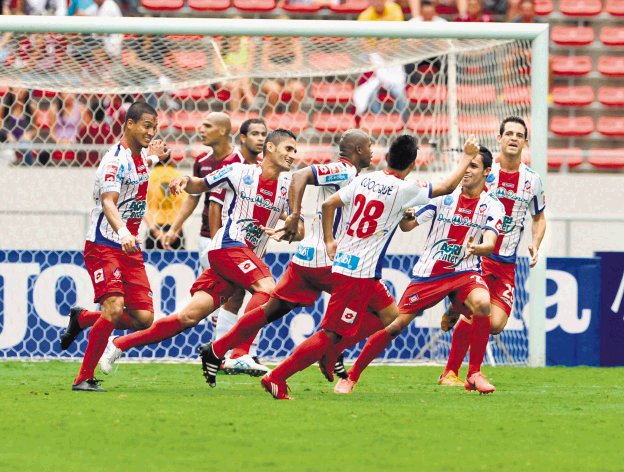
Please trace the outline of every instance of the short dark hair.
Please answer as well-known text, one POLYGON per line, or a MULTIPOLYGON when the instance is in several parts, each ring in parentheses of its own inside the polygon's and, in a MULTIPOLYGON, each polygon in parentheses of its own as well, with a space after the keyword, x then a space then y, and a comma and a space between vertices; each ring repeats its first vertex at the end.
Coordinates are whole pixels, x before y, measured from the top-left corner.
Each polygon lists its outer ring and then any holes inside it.
POLYGON ((157 112, 152 106, 147 103, 143 101, 136 101, 138 102, 133 102, 126 113, 125 124, 127 124, 129 120, 133 120, 134 122, 138 122, 144 114, 149 114, 157 117, 157 112))
POLYGON ((512 122, 513 123, 517 123, 523 126, 525 130, 525 139, 528 138, 528 130, 527 126, 525 122, 521 117, 512 115, 503 119, 503 120, 500 125, 499 134, 501 137, 503 134, 505 129, 505 125, 508 123, 512 122))
POLYGON ((482 157, 483 165, 484 165, 484 169, 492 167, 493 159, 492 153, 491 152, 487 147, 480 145, 479 149, 479 153, 482 157))
POLYGON ((435 6, 433 0, 422 0, 421 3, 421 7, 424 6, 435 6))
POLYGON ((268 134, 263 146, 263 154, 266 154, 266 147, 269 142, 275 145, 279 145, 283 140, 291 138, 295 140, 297 139, 296 135, 292 132, 288 130, 284 129, 278 129, 273 131, 268 134))
POLYGON ((402 135, 398 137, 391 143, 388 155, 388 166, 397 170, 405 170, 416 160, 418 148, 416 139, 410 135, 402 135))
POLYGON ((245 120, 241 125, 239 131, 241 135, 247 135, 250 127, 254 124, 258 124, 263 125, 266 129, 267 127, 265 121, 261 118, 253 118, 245 120))

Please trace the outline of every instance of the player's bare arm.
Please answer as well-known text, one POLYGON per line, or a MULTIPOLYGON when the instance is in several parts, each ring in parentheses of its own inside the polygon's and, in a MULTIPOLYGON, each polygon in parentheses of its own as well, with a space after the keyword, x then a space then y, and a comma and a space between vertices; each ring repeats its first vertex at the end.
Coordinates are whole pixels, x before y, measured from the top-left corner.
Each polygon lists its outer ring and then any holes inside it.
MULTIPOLYGON (((297 223, 297 227, 296 232, 292 235, 287 235, 286 225, 278 229, 261 226, 261 229, 270 237, 275 240, 280 241, 288 241, 289 243, 295 241, 301 241, 305 236, 305 228, 303 220, 299 218, 297 223)), ((284 212, 280 217, 280 220, 285 221, 289 218, 284 212)))
POLYGON ((113 229, 119 236, 123 252, 127 254, 133 253, 137 251, 136 246, 137 242, 135 236, 132 235, 126 227, 117 207, 119 193, 115 192, 106 192, 101 195, 100 199, 102 206, 103 212, 108 222, 113 229))
POLYGON ((484 230, 482 237, 482 242, 479 244, 474 244, 474 237, 469 238, 466 248, 466 252, 465 256, 468 257, 472 255, 482 256, 486 256, 490 254, 495 249, 496 241, 498 236, 496 232, 491 230, 484 230))
POLYGON ((416 228, 418 224, 416 217, 416 213, 414 208, 410 208, 406 210, 402 220, 401 220, 399 224, 399 228, 404 232, 408 232, 416 228))
POLYGON ((542 212, 532 217, 532 242, 528 248, 530 256, 530 267, 532 268, 537 264, 539 255, 539 248, 544 237, 546 229, 546 223, 545 212, 542 212))
POLYGON ((333 225, 336 209, 344 206, 344 203, 337 192, 335 194, 326 199, 322 206, 322 225, 325 245, 327 250, 327 254, 330 259, 333 260, 335 256, 337 247, 337 243, 334 238, 333 233, 333 225))
POLYGON ((169 185, 169 189, 172 195, 176 196, 182 193, 182 191, 186 191, 188 194, 195 195, 209 191, 210 187, 206 184, 205 180, 197 177, 185 176, 177 177, 173 178, 169 185))
POLYGON ((222 225, 222 206, 220 203, 211 200, 209 204, 209 227, 210 237, 213 238, 222 225))
POLYGON ((171 244, 178 236, 182 228, 183 224, 193 212, 197 206, 200 200, 200 195, 187 195, 189 196, 185 199, 170 228, 163 237, 163 248, 170 249, 171 244))
POLYGON ((471 135, 466 141, 464 145, 463 152, 455 169, 440 182, 432 183, 432 198, 442 195, 450 194, 457 186, 463 177, 466 170, 472 161, 479 152, 479 144, 475 136, 471 135))
POLYGON ((148 146, 148 155, 152 156, 156 156, 159 160, 161 162, 165 161, 169 158, 171 154, 171 150, 166 147, 166 143, 162 140, 158 139, 153 139, 148 146))
POLYGON ((291 213, 287 218, 284 225, 285 231, 284 236, 287 236, 288 241, 291 242, 295 240, 294 237, 296 233, 300 219, 301 213, 301 206, 304 193, 307 185, 313 185, 315 181, 313 171, 309 166, 293 173, 291 183, 289 187, 288 196, 291 213))

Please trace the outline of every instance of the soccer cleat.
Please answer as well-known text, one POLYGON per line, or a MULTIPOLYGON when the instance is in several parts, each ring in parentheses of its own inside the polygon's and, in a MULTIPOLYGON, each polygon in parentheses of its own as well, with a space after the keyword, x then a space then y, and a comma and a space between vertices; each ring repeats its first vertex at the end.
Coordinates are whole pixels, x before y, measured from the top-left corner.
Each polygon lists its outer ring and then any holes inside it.
POLYGON ((338 382, 334 388, 334 393, 339 394, 351 394, 357 382, 352 380, 348 378, 346 379, 341 378, 338 382))
POLYGON ((467 378, 464 386, 466 390, 471 391, 477 390, 480 394, 487 394, 492 393, 497 389, 491 384, 489 382, 481 372, 475 372, 467 378))
POLYGON ((61 334, 60 341, 60 345, 62 350, 68 349, 76 338, 80 333, 82 329, 79 324, 78 320, 80 313, 85 309, 79 306, 75 306, 70 309, 69 320, 68 325, 64 332, 61 334))
POLYGON ((348 379, 348 374, 346 369, 344 365, 344 358, 343 354, 340 354, 337 358, 334 367, 334 374, 335 374, 342 379, 348 379))
POLYGON ((263 376, 261 380, 261 384, 266 391, 272 395, 274 399, 281 400, 293 400, 288 394, 289 388, 285 381, 276 381, 270 378, 270 374, 268 373, 263 376))
POLYGON ((270 372, 269 368, 254 361, 254 360, 249 354, 234 359, 230 358, 225 360, 223 370, 227 374, 245 374, 256 377, 261 376, 270 372))
POLYGON ((442 331, 447 332, 451 330, 457 323, 461 315, 461 313, 454 311, 452 303, 447 309, 441 319, 440 326, 442 331))
POLYGON ((103 381, 95 378, 91 378, 81 382, 77 384, 72 384, 72 390, 75 391, 103 392, 107 391, 98 385, 103 381))
POLYGON ((114 337, 110 337, 105 350, 99 362, 99 366, 102 373, 106 375, 110 374, 116 361, 121 357, 122 351, 113 344, 114 337))
POLYGON ((438 385, 442 386, 457 387, 462 387, 466 384, 452 371, 450 371, 444 375, 440 375, 438 381, 438 385))
POLYGON ((213 351, 211 342, 199 347, 199 352, 202 363, 202 367, 203 375, 210 387, 212 388, 216 387, 216 376, 221 366, 222 360, 216 357, 213 351))

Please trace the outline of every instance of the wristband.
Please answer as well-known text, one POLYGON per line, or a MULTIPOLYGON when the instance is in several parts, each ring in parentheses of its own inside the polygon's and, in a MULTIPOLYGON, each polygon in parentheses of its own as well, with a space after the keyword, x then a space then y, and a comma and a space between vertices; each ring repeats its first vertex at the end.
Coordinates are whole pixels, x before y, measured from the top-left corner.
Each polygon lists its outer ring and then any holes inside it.
POLYGON ((155 155, 148 155, 146 159, 151 165, 154 165, 160 161, 159 157, 155 155))
POLYGON ((129 230, 128 230, 126 226, 122 226, 117 232, 118 235, 120 239, 121 240, 127 236, 131 236, 131 234, 129 230))

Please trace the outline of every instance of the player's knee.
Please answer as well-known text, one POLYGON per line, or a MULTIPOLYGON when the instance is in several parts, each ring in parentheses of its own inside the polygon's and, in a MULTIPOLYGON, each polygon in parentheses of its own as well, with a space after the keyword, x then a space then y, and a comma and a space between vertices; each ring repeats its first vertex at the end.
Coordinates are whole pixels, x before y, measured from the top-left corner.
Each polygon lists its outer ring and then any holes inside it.
POLYGON ((105 318, 113 321, 117 320, 122 317, 124 310, 124 300, 122 296, 118 296, 108 298, 103 302, 102 307, 102 313, 105 318))
POLYGON ((477 298, 473 303, 473 314, 479 316, 489 316, 490 312, 490 304, 489 299, 485 298, 477 298))
POLYGON ((148 313, 140 318, 135 320, 134 323, 136 330, 143 330, 149 328, 153 324, 154 318, 154 313, 152 312, 148 312, 148 313))

